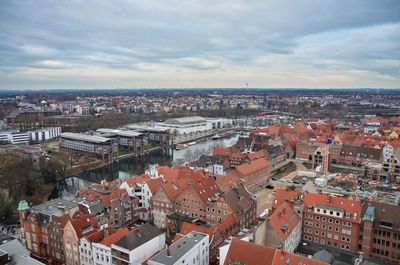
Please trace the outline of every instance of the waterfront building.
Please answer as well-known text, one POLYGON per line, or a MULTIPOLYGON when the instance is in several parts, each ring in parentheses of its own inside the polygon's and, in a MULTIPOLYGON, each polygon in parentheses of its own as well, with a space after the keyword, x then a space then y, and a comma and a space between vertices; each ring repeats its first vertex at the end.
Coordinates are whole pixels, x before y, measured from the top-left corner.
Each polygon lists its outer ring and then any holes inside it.
POLYGON ((99 136, 88 135, 84 134, 67 132, 65 133, 61 133, 59 142, 60 148, 63 148, 78 152, 91 154, 101 158, 104 160, 107 159, 112 159, 113 153, 117 151, 118 145, 111 139, 99 136))

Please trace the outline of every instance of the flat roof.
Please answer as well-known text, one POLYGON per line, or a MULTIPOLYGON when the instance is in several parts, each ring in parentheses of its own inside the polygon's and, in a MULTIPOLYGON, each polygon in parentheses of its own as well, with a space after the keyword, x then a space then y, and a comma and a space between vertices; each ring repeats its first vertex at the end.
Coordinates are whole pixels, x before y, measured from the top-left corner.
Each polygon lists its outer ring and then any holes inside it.
POLYGON ((61 129, 61 127, 47 127, 43 128, 40 128, 35 130, 29 131, 32 132, 40 132, 47 131, 55 129, 61 129))
POLYGON ((97 133, 98 132, 109 134, 114 134, 119 136, 128 137, 136 137, 142 135, 142 133, 134 131, 128 130, 111 129, 107 128, 99 128, 101 129, 97 129, 97 133))
POLYGON ((104 143, 109 141, 112 139, 105 138, 105 137, 89 135, 77 133, 66 132, 61 134, 60 136, 63 138, 68 138, 68 139, 84 141, 95 143, 104 143))
POLYGON ((139 131, 159 132, 166 132, 170 129, 166 128, 157 128, 149 126, 143 126, 135 124, 127 124, 129 125, 125 125, 125 127, 131 129, 139 131))
POLYGON ((187 117, 175 118, 168 119, 163 123, 168 124, 186 124, 197 123, 206 122, 206 119, 200 116, 189 116, 191 117, 187 117))
POLYGON ((51 216, 54 215, 64 212, 64 210, 67 210, 75 207, 78 206, 78 203, 69 201, 60 198, 56 198, 58 199, 51 200, 36 206, 31 207, 30 210, 32 212, 40 213, 51 216))
POLYGON ((203 239, 209 235, 193 231, 172 244, 169 248, 170 255, 167 255, 167 249, 165 249, 150 259, 152 261, 167 265, 172 264, 170 265, 176 264, 177 261, 184 255, 194 247, 203 239))

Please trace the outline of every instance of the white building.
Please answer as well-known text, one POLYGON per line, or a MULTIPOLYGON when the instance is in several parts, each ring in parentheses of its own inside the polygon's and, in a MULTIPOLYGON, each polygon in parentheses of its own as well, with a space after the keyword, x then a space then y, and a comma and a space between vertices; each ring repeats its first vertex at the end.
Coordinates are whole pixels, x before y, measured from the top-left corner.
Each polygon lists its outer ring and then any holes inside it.
POLYGON ((165 233, 159 230, 154 226, 148 223, 147 223, 142 226, 128 233, 118 241, 114 244, 111 245, 112 260, 112 264, 126 264, 133 265, 140 264, 147 260, 151 257, 156 253, 162 250, 165 246, 165 233))
POLYGON ((93 265, 92 252, 92 243, 90 239, 86 237, 84 237, 80 239, 80 249, 79 253, 80 257, 80 265, 93 265))
POLYGON ((46 141, 59 137, 59 136, 61 133, 61 127, 50 127, 48 128, 44 128, 32 131, 29 132, 31 142, 37 143, 46 141))
POLYGON ((159 128, 170 129, 171 133, 175 133, 179 135, 185 134, 198 133, 224 128, 232 125, 232 120, 223 118, 205 118, 198 116, 187 117, 175 118, 169 119, 164 122, 155 123, 153 127, 159 128))
POLYGON ((209 264, 209 235, 193 231, 178 240, 170 246, 151 258, 148 262, 149 265, 204 265, 209 264))
POLYGON ((29 135, 28 133, 24 133, 18 132, 20 133, 11 133, 10 136, 10 143, 13 144, 28 144, 29 142, 29 135))
POLYGON ((171 133, 182 134, 186 134, 202 132, 207 131, 212 129, 212 127, 211 123, 208 123, 206 119, 202 117, 198 116, 193 116, 189 117, 175 118, 169 119, 164 122, 155 123, 154 126, 156 128, 161 128, 170 129, 171 133))
POLYGON ((134 178, 128 179, 121 184, 120 187, 121 189, 125 189, 130 197, 139 197, 139 218, 145 221, 149 220, 151 207, 150 199, 157 191, 159 187, 163 183, 163 179, 161 178, 152 179, 146 174, 141 177, 134 178))
POLYGON ((110 265, 112 264, 112 260, 111 245, 115 243, 128 233, 129 233, 129 229, 127 228, 123 228, 123 229, 109 235, 103 238, 100 242, 92 243, 92 245, 93 261, 95 265, 110 265))
POLYGON ((0 132, 0 144, 5 144, 9 143, 14 144, 28 144, 29 142, 29 133, 22 133, 18 131, 3 131, 5 132, 0 132))
POLYGON ((383 156, 382 171, 381 176, 381 180, 400 182, 400 148, 395 148, 390 144, 386 144, 384 147, 382 152, 383 156))

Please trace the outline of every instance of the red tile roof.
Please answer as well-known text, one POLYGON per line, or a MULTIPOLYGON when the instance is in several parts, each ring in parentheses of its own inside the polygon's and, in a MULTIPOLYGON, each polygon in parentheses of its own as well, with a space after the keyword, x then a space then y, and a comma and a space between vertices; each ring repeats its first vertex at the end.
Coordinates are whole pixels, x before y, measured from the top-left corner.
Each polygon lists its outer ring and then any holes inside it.
POLYGON ((243 241, 237 238, 233 238, 230 246, 225 260, 224 265, 228 265, 232 262, 237 262, 234 264, 257 265, 297 265, 301 264, 310 265, 329 265, 326 263, 322 262, 306 257, 297 255, 293 253, 282 251, 284 250, 275 249, 249 242, 243 241))
POLYGON ((147 182, 147 181, 151 179, 149 175, 147 174, 143 174, 143 175, 132 178, 127 179, 126 182, 127 183, 129 187, 134 187, 139 183, 147 182))
POLYGON ((115 232, 111 234, 110 235, 103 238, 100 243, 109 247, 112 247, 110 246, 118 241, 129 232, 129 229, 125 227, 121 230, 115 232))
POLYGON ((260 158, 241 165, 237 166, 235 170, 242 176, 245 176, 264 169, 267 168, 268 168, 269 164, 267 160, 264 158, 260 158))
POLYGON ((275 193, 272 205, 272 208, 276 208, 280 206, 282 203, 294 200, 299 196, 299 192, 292 190, 288 190, 280 188, 278 189, 276 189, 276 193, 275 193))
POLYGON ((263 246, 248 242, 235 238, 233 238, 228 251, 224 264, 227 265, 232 264, 229 262, 235 262, 235 264, 256 265, 273 265, 273 261, 275 252, 275 249, 263 246))
POLYGON ((114 233, 115 231, 115 229, 111 227, 106 227, 108 228, 101 229, 91 234, 86 237, 88 240, 89 241, 93 243, 97 243, 103 240, 104 237, 109 233, 114 233))
POLYGON ((200 199, 205 203, 210 199, 216 197, 217 194, 221 193, 221 190, 216 183, 212 177, 208 177, 210 178, 204 178, 200 181, 196 181, 196 182, 190 185, 190 186, 200 199))
POLYGON ((288 202, 284 202, 267 218, 267 222, 271 225, 281 238, 286 240, 288 236, 289 236, 299 223, 301 219, 297 214, 295 211, 288 202))
POLYGON ((81 237, 86 236, 96 231, 99 227, 99 225, 95 218, 93 214, 80 214, 70 221, 78 237, 79 238, 83 238, 81 237), (93 229, 88 229, 86 232, 86 228, 88 228, 90 227, 93 229))
POLYGON ((315 194, 309 193, 304 195, 304 209, 307 209, 308 206, 313 206, 318 205, 338 208, 342 209, 346 212, 352 213, 349 219, 345 217, 342 218, 352 222, 359 223, 361 222, 361 204, 360 200, 349 198, 344 198, 321 194, 315 194))
POLYGON ((256 152, 248 154, 247 153, 247 158, 248 156, 249 160, 253 160, 261 158, 267 158, 267 154, 266 154, 265 150, 261 150, 256 152))

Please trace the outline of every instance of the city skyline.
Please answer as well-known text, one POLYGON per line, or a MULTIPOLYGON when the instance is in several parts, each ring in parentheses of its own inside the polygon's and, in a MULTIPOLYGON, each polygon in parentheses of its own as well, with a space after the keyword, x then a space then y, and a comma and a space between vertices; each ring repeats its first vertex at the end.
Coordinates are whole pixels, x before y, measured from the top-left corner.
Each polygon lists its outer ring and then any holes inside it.
POLYGON ((130 88, 266 88, 400 88, 400 5, 398 1, 303 1, 299 2, 281 1, 221 1, 217 3, 205 1, 176 2, 148 1, 126 1, 122 2, 98 1, 94 4, 75 1, 54 2, 48 1, 35 2, 31 1, 23 2, 4 1, 0 8, 0 35, 2 39, 0 46, 0 89, 97 89, 130 88))

